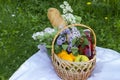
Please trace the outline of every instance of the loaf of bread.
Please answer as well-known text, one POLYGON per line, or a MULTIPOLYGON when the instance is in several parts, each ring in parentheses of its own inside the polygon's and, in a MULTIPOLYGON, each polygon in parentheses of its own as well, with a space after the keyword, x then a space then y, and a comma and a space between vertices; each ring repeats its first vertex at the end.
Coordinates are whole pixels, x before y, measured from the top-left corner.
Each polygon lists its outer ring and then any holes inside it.
POLYGON ((49 20, 50 20, 50 22, 53 27, 57 27, 62 26, 64 27, 66 24, 65 20, 64 20, 59 11, 60 10, 58 10, 55 8, 49 8, 48 11, 47 15, 49 20))

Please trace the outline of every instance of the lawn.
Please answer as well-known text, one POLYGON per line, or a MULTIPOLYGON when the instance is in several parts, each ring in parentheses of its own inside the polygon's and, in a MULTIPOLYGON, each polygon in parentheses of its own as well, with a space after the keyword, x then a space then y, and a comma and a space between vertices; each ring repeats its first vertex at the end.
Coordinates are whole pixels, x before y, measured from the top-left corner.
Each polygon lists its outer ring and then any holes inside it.
MULTIPOLYGON (((62 13, 62 11, 59 7, 60 4, 62 4, 63 0, 53 0, 55 1, 49 0, 0 0, 0 80, 8 80, 11 75, 19 68, 21 64, 36 52, 38 51, 37 46, 38 43, 33 40, 32 37, 31 37, 34 32, 43 30, 46 27, 52 27, 47 17, 47 12, 48 8, 53 7, 58 8, 62 13)), ((74 14, 82 17, 82 24, 85 24, 91 27, 95 32, 97 36, 97 46, 103 47, 105 48, 109 48, 117 51, 120 52, 120 6, 120 1, 118 0, 67 0, 70 4, 74 11, 74 14)))

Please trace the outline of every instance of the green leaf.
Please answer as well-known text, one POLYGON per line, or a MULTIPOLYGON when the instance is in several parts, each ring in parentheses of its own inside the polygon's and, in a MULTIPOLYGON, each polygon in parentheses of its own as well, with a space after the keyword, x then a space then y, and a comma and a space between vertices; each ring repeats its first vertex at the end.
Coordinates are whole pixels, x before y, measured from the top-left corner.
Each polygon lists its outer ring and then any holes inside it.
POLYGON ((71 48, 73 55, 78 55, 79 53, 78 52, 78 48, 77 47, 73 47, 71 48))
POLYGON ((86 35, 83 31, 82 29, 81 31, 80 31, 82 36, 85 37, 86 35))
POLYGON ((82 19, 80 16, 75 15, 76 21, 77 23, 81 23, 82 19))
POLYGON ((83 48, 87 45, 89 45, 89 42, 87 38, 85 36, 84 41, 81 46, 83 48))
POLYGON ((47 39, 51 36, 50 35, 49 33, 45 33, 44 36, 45 39, 47 39))
POLYGON ((89 42, 87 38, 84 38, 84 45, 89 45, 89 42))
POLYGON ((62 47, 65 51, 66 50, 68 46, 67 44, 63 44, 62 47))
POLYGON ((76 42, 75 45, 78 46, 80 45, 80 38, 76 38, 76 42))
POLYGON ((56 45, 54 46, 55 50, 56 55, 57 54, 62 51, 62 47, 57 45, 56 45))
POLYGON ((76 39, 75 37, 72 41, 72 45, 74 45, 76 43, 76 39))

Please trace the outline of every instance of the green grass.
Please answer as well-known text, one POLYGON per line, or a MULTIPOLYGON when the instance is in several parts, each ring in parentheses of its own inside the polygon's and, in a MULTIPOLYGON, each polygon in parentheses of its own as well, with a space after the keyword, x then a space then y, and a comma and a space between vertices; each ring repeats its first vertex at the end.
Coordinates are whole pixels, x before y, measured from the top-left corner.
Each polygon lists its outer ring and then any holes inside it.
MULTIPOLYGON (((51 7, 53 7, 57 8, 61 11, 62 11, 59 7, 59 6, 63 1, 64 0, 58 1, 59 0, 54 0, 54 2, 51 0, 0 0, 0 80, 4 78, 6 80, 18 69, 21 64, 36 52, 38 51, 37 47, 36 47, 38 43, 35 42, 31 37, 34 32, 42 30, 46 27, 52 26, 51 25, 47 17, 47 9, 51 7)), ((120 18, 119 20, 120 14, 120 1, 118 0, 67 0, 70 4, 74 11, 74 14, 78 15, 82 17, 82 21, 81 23, 91 26, 91 28, 93 28, 97 36, 97 46, 103 47, 110 48, 119 52, 120 52, 120 36, 119 38, 120 32, 120 18), (89 5, 86 5, 87 2, 91 2, 93 4, 89 5), (105 19, 106 16, 109 19, 105 19)))

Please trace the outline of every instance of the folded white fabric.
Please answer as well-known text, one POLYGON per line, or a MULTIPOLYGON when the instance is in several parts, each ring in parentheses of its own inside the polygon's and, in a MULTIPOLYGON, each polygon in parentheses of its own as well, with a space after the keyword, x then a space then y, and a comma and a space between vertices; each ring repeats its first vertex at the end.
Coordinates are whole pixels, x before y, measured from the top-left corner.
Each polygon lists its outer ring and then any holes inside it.
MULTIPOLYGON (((57 76, 56 72, 55 72, 50 59, 47 54, 45 50, 42 49, 36 53, 23 63, 17 71, 11 76, 9 80, 62 80, 57 76)), ((113 50, 104 48, 96 47, 97 53, 97 61, 96 66, 92 74, 88 79, 89 80, 120 80, 119 73, 120 75, 120 54, 117 52, 113 50)), ((41 47, 40 45, 39 47, 41 47)))

